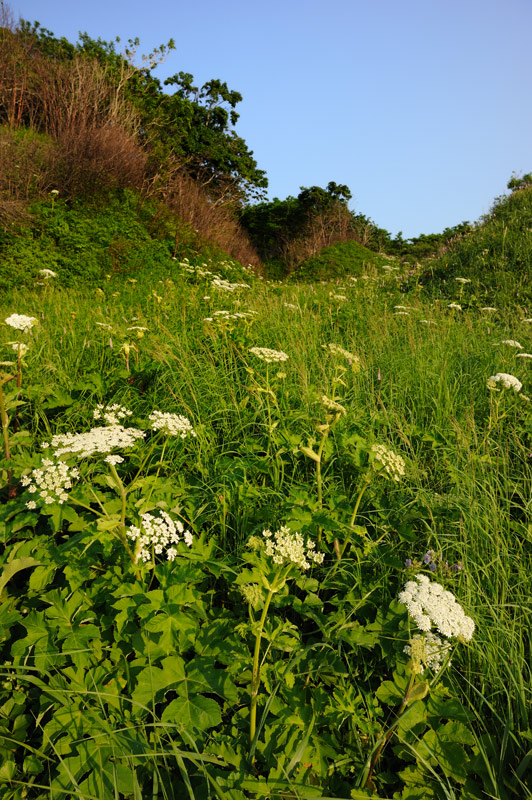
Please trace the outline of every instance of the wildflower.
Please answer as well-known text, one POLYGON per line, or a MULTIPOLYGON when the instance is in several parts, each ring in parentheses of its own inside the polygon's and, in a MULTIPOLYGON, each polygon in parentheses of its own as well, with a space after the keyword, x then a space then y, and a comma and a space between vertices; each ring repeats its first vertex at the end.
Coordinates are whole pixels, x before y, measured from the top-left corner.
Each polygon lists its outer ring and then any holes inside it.
POLYGON ((58 196, 59 192, 60 191, 56 189, 52 189, 49 193, 55 197, 58 196))
POLYGON ((524 318, 526 319, 522 319, 521 322, 526 323, 532 323, 532 318, 524 318))
POLYGON ((170 413, 165 413, 158 411, 153 411, 149 416, 152 430, 158 431, 159 430, 169 436, 178 436, 183 439, 189 436, 196 437, 196 433, 187 417, 181 415, 170 413))
POLYGON ((459 304, 453 302, 453 303, 448 304, 448 308, 452 309, 461 310, 462 310, 462 306, 459 304))
POLYGON ((115 466, 118 464, 123 462, 124 460, 121 456, 116 454, 117 455, 109 455, 104 458, 104 461, 109 464, 113 466, 115 466))
POLYGON ((120 425, 112 425, 107 427, 99 427, 93 428, 88 432, 76 434, 58 434, 52 437, 50 445, 43 443, 43 447, 47 445, 55 449, 54 453, 57 458, 66 454, 76 454, 79 458, 88 457, 99 453, 107 454, 116 448, 125 448, 132 447, 138 439, 144 438, 145 432, 135 428, 125 428, 120 425))
POLYGON ((374 444, 371 449, 375 460, 383 469, 384 473, 394 481, 399 481, 405 473, 405 463, 402 457, 398 455, 384 445, 380 444, 374 444))
POLYGON ((348 298, 344 295, 329 293, 329 296, 334 300, 341 302, 347 302, 348 298))
POLYGON ((447 638, 459 637, 467 641, 471 640, 475 629, 475 624, 472 618, 466 616, 462 607, 451 592, 445 590, 440 584, 433 582, 424 574, 417 574, 414 580, 407 581, 402 592, 398 596, 398 600, 406 606, 409 614, 421 631, 429 633, 433 625, 441 635, 447 638))
POLYGON ((5 323, 15 329, 23 332, 28 333, 31 329, 37 322, 37 318, 28 316, 14 313, 5 319, 5 323))
POLYGON ((488 388, 497 390, 496 383, 502 383, 503 388, 512 389, 516 392, 520 391, 522 387, 522 383, 513 375, 505 373, 498 373, 495 375, 490 377, 487 382, 488 388))
POLYGON ((434 634, 428 632, 424 634, 415 634, 410 641, 410 644, 405 646, 403 652, 411 656, 414 670, 417 674, 423 674, 425 666, 436 674, 441 668, 443 659, 451 648, 450 642, 444 642, 441 638, 434 634))
POLYGON ((305 543, 303 536, 298 532, 291 532, 288 526, 283 526, 273 534, 271 530, 264 530, 262 535, 266 541, 265 546, 265 552, 267 556, 272 557, 273 562, 278 565, 289 564, 293 564, 303 569, 309 569, 312 562, 319 564, 323 562, 324 554, 315 552, 315 543, 308 539, 305 543))
POLYGON ((145 512, 141 517, 140 526, 131 526, 126 532, 128 537, 136 542, 135 551, 135 561, 138 562, 139 558, 147 563, 153 555, 165 555, 168 561, 173 561, 177 555, 177 549, 172 545, 176 545, 182 540, 190 547, 193 540, 192 534, 184 528, 183 523, 178 520, 174 521, 166 511, 160 511, 158 516, 145 512))
POLYGON ((457 281, 463 284, 471 283, 471 279, 469 279, 461 277, 458 277, 454 279, 457 281))
POLYGON ((395 305, 394 308, 396 310, 404 310, 402 311, 414 310, 413 307, 411 307, 403 305, 395 305))
POLYGON ((120 424, 120 420, 132 415, 132 411, 119 404, 113 404, 105 407, 103 404, 98 404, 96 408, 93 412, 93 418, 96 420, 103 420, 106 424, 111 426, 120 424))
POLYGON ((498 310, 494 307, 483 307, 482 306, 481 311, 488 312, 495 312, 498 310))
POLYGON ((104 330, 108 331, 112 331, 112 327, 110 324, 106 323, 98 322, 98 321, 94 324, 100 327, 104 330))
POLYGON ((356 355, 346 350, 340 346, 334 343, 328 343, 325 347, 331 355, 340 356, 345 357, 354 368, 359 367, 360 363, 360 358, 356 355))
POLYGON ((57 273, 49 269, 45 268, 39 270, 39 274, 45 278, 47 279, 49 278, 53 278, 57 277, 57 273))
POLYGON ((532 354, 524 353, 519 353, 515 355, 518 358, 532 358, 532 354))
POLYGON ((438 324, 434 321, 429 319, 421 319, 420 321, 425 324, 430 325, 434 325, 438 324))
MULTIPOLYGON (((46 505, 57 503, 61 504, 68 499, 68 491, 72 486, 72 482, 79 477, 79 471, 75 468, 71 468, 62 461, 55 463, 50 459, 44 459, 41 468, 33 469, 30 476, 22 476, 21 483, 28 491, 46 505)), ((31 509, 36 508, 35 500, 31 500, 26 506, 31 509)))
POLYGON ((408 311, 396 311, 398 312, 394 312, 394 316, 408 316, 410 315, 408 311))
POLYGON ((11 346, 14 351, 18 353, 17 354, 21 359, 26 354, 30 347, 26 344, 21 342, 8 342, 7 344, 11 346))
POLYGON ((298 308, 299 307, 295 304, 287 302, 285 302, 283 303, 284 307, 288 308, 292 310, 297 310, 298 308))
POLYGON ((321 396, 321 402, 325 409, 330 412, 337 414, 346 415, 346 410, 344 406, 337 402, 331 399, 324 395, 321 396))
POLYGON ((505 344, 511 347, 518 349, 522 349, 522 346, 518 341, 509 339, 510 340, 503 340, 502 339, 501 344, 505 344))
POLYGON ((273 363, 282 362, 288 360, 289 356, 282 351, 277 351, 272 349, 259 347, 250 348, 249 352, 256 356, 260 359, 266 361, 266 363, 273 363))

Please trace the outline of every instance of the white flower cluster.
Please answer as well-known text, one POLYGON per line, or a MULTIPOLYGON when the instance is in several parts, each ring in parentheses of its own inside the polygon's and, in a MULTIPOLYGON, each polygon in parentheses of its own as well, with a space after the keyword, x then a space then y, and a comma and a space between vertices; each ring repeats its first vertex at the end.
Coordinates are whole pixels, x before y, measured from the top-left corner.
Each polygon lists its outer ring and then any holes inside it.
POLYGON ((467 641, 471 640, 475 629, 475 624, 472 618, 468 617, 452 593, 444 589, 440 584, 433 582, 424 574, 417 574, 414 580, 407 581, 403 591, 399 593, 398 598, 399 602, 405 604, 409 614, 414 620, 419 629, 424 632, 430 632, 433 625, 441 635, 447 638, 460 637, 467 641))
POLYGON ((14 313, 5 319, 5 323, 14 329, 19 330, 25 333, 28 333, 34 325, 38 322, 36 318, 24 315, 14 313))
POLYGON ((329 343, 326 347, 331 354, 344 357, 352 364, 357 364, 361 361, 358 356, 346 350, 340 346, 334 343, 329 343))
POLYGON ((214 312, 213 317, 204 318, 203 322, 217 323, 222 324, 228 321, 253 318, 258 312, 251 310, 243 312, 234 312, 232 313, 226 310, 221 310, 214 312))
POLYGON ((96 427, 87 432, 76 434, 58 434, 52 437, 51 444, 46 442, 42 443, 43 448, 53 447, 55 457, 70 454, 76 454, 79 458, 88 457, 99 453, 107 454, 116 448, 125 448, 132 447, 138 439, 144 438, 145 432, 135 428, 125 428, 119 424, 106 427, 96 427))
POLYGON ((21 342, 8 342, 7 344, 17 353, 18 357, 23 358, 28 351, 30 347, 26 344, 21 342))
POLYGON ((344 406, 337 402, 329 398, 325 395, 321 395, 321 402, 326 410, 333 413, 338 414, 346 415, 346 410, 344 406))
POLYGON ((470 283, 472 282, 471 279, 469 279, 461 277, 459 277, 455 278, 456 281, 461 283, 464 284, 470 283))
POLYGON ((398 455, 384 445, 380 444, 374 444, 371 449, 375 460, 383 467, 384 471, 392 480, 399 481, 405 473, 405 463, 402 457, 398 455))
POLYGON ((287 526, 283 526, 273 534, 270 530, 263 530, 263 536, 266 540, 265 552, 267 556, 271 556, 275 564, 282 565, 287 563, 291 563, 303 569, 309 569, 312 562, 319 564, 323 562, 324 554, 315 552, 315 544, 310 540, 305 541, 300 533, 296 532, 291 532, 287 526))
POLYGON ((98 404, 96 408, 93 412, 93 418, 96 420, 103 420, 107 425, 111 426, 120 424, 120 421, 132 415, 132 411, 119 404, 113 404, 105 407, 103 404, 98 404))
POLYGON ((250 288, 249 284, 243 283, 232 283, 216 275, 211 282, 211 285, 213 289, 231 292, 233 292, 237 289, 242 288, 250 288))
POLYGON ((404 653, 412 656, 412 660, 416 663, 418 673, 423 675, 424 667, 430 668, 436 674, 441 668, 443 660, 451 648, 451 643, 443 641, 440 637, 432 633, 428 632, 424 634, 414 634, 410 644, 404 647, 404 653))
POLYGON ((166 413, 158 411, 153 411, 149 416, 152 430, 164 432, 167 436, 178 436, 183 439, 189 436, 196 437, 196 433, 187 417, 181 415, 170 413, 166 413))
POLYGON ((505 373, 497 373, 497 374, 488 378, 487 386, 491 389, 497 389, 497 384, 501 383, 504 388, 512 389, 516 392, 520 391, 522 387, 522 383, 513 375, 505 373))
POLYGON ((522 349, 522 346, 518 341, 509 339, 507 340, 502 340, 501 343, 517 349, 522 349))
POLYGON ((453 302, 453 303, 448 304, 448 308, 458 310, 462 310, 462 306, 459 304, 453 302))
MULTIPOLYGON (((43 459, 43 467, 32 470, 31 476, 23 476, 20 483, 27 488, 28 492, 47 505, 55 503, 63 504, 68 498, 68 490, 72 488, 72 482, 79 477, 79 471, 75 468, 71 468, 62 461, 55 463, 50 459, 43 459)), ((38 505, 33 499, 25 504, 30 509, 35 509, 38 505)))
POLYGON ((249 352, 268 363, 273 363, 282 362, 286 361, 289 357, 286 353, 267 348, 259 347, 250 348, 249 352))
POLYGON ((46 279, 52 278, 56 278, 57 277, 57 273, 52 270, 47 268, 44 268, 39 270, 39 274, 46 279))
POLYGON ((132 526, 127 532, 127 536, 136 542, 135 551, 135 556, 145 562, 149 561, 152 555, 165 555, 167 560, 173 561, 177 555, 176 545, 182 540, 190 547, 193 540, 192 534, 185 529, 181 521, 174 521, 166 511, 159 511, 160 516, 155 516, 149 513, 144 513, 141 517, 140 527, 132 526))

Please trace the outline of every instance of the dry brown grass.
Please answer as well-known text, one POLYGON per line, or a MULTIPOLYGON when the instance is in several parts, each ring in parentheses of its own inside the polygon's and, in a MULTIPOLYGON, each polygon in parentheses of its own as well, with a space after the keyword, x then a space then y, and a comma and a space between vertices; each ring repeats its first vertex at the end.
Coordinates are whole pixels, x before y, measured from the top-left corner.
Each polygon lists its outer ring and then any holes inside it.
POLYGON ((53 188, 59 190, 62 197, 88 196, 109 188, 127 187, 139 190, 141 198, 150 197, 160 199, 204 240, 215 244, 239 261, 259 266, 260 259, 237 220, 230 204, 209 199, 204 188, 187 175, 186 166, 169 157, 166 163, 152 163, 148 145, 140 143, 138 118, 131 104, 124 99, 123 90, 127 75, 117 80, 96 60, 77 52, 70 60, 51 59, 42 53, 30 35, 22 35, 15 26, 6 6, 0 0, 0 126, 0 210, 0 223, 10 222, 24 214, 24 202, 41 197, 53 188), (23 135, 23 131, 37 131, 41 137, 23 135))

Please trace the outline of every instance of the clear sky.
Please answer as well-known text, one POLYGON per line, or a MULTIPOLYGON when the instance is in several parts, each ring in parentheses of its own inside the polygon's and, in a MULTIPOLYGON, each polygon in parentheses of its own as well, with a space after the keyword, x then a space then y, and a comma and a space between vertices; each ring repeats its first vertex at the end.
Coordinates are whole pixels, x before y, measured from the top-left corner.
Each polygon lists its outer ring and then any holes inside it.
POLYGON ((236 131, 243 137, 269 180, 269 198, 298 195, 300 186, 325 185, 332 180, 349 186, 353 195, 352 208, 372 218, 380 226, 407 237, 436 232, 465 220, 474 221, 489 209, 494 198, 504 193, 512 173, 532 172, 532 0, 242 0, 7 0, 15 16, 38 22, 58 35, 76 42, 78 30, 105 39, 139 37, 143 53, 173 37, 177 48, 154 73, 161 79, 181 71, 193 73, 197 85, 218 77, 243 95, 236 131))

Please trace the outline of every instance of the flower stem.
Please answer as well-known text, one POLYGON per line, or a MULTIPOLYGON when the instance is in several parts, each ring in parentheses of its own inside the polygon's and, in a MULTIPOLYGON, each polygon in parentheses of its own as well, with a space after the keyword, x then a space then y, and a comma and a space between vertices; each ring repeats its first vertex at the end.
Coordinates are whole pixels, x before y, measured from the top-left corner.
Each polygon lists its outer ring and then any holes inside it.
MULTIPOLYGON (((352 529, 357 515, 361 500, 364 494, 370 483, 370 479, 366 476, 364 483, 360 491, 355 504, 349 524, 349 528, 352 529)), ((339 555, 341 559, 346 549, 349 542, 349 538, 347 536, 340 550, 339 555)))
POLYGON ((382 735, 373 753, 369 762, 369 770, 364 784, 364 788, 373 788, 372 776, 377 762, 384 748, 393 734, 400 720, 402 714, 408 704, 416 673, 412 672, 410 676, 408 687, 398 712, 395 720, 388 730, 382 735))
POLYGON ((251 689, 250 716, 250 746, 252 746, 256 732, 256 716, 258 693, 260 682, 260 666, 259 662, 261 639, 266 617, 274 592, 269 589, 265 602, 259 624, 258 630, 256 634, 253 658, 251 689))

